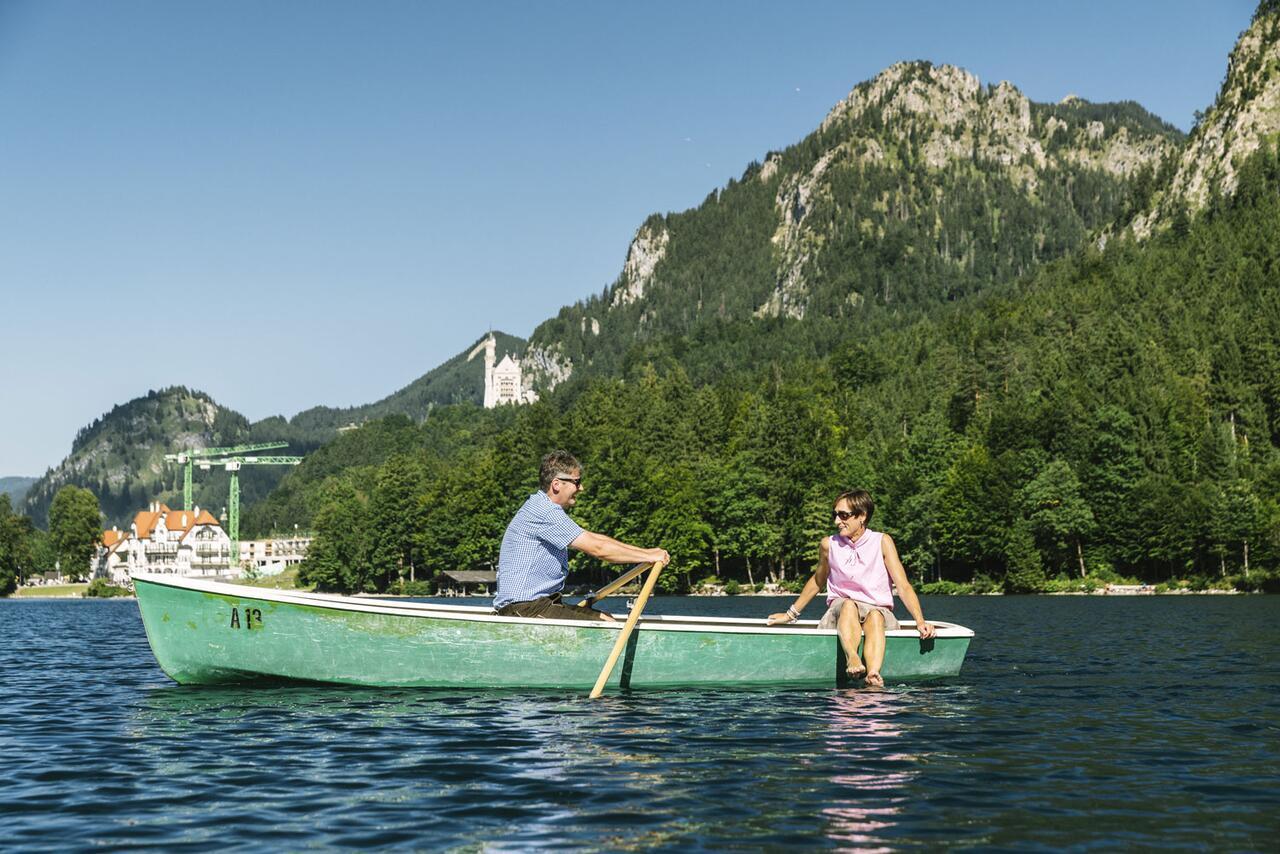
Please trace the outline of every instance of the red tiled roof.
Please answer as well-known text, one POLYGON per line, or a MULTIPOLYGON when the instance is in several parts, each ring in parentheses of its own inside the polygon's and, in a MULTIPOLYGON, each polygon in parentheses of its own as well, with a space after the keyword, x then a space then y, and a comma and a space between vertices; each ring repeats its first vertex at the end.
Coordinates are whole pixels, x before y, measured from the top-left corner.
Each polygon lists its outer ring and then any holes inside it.
POLYGON ((141 539, 146 539, 150 537, 152 530, 160 518, 160 514, 155 512, 147 511, 142 511, 135 515, 133 523, 137 530, 137 536, 141 539))

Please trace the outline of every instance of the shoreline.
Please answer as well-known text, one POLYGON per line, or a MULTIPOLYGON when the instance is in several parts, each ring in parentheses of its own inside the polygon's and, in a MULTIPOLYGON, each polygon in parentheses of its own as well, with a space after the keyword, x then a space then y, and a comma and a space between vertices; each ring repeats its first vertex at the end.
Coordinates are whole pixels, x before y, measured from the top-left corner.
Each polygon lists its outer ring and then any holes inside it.
MULTIPOLYGON (((1007 594, 999 592, 977 593, 948 593, 920 594, 940 597, 967 596, 999 597, 1008 595, 1027 596, 1186 596, 1195 595, 1208 596, 1267 595, 1260 591, 1243 591, 1232 589, 1213 588, 1202 590, 1179 589, 1169 590, 1156 590, 1153 585, 1113 585, 1090 591, 1059 591, 1022 594, 1007 594)), ((779 598, 798 595, 784 590, 731 593, 720 591, 655 595, 677 596, 685 598, 779 598)), ((137 598, 133 595, 109 597, 92 597, 79 593, 56 595, 19 595, 15 593, 0 598, 6 601, 46 601, 137 598)), ((353 598, 384 599, 461 599, 490 598, 485 596, 411 596, 384 593, 380 594, 352 594, 353 598)), ((639 588, 629 590, 625 589, 616 592, 617 597, 633 596, 639 594, 639 588)), ((281 590, 281 588, 259 588, 249 585, 242 585, 249 589, 281 590)), ((283 592, 312 592, 299 589, 283 592)))

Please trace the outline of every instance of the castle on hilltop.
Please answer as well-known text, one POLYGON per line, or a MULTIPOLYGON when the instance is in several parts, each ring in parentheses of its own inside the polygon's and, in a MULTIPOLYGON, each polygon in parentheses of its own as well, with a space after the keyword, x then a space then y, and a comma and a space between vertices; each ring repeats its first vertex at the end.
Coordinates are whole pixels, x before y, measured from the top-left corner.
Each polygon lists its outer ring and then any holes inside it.
POLYGON ((522 369, 519 361, 507 353, 495 366, 496 339, 491 332, 467 355, 468 362, 479 353, 484 352, 484 387, 483 404, 486 409, 508 404, 517 405, 536 402, 539 396, 533 389, 524 387, 522 369))

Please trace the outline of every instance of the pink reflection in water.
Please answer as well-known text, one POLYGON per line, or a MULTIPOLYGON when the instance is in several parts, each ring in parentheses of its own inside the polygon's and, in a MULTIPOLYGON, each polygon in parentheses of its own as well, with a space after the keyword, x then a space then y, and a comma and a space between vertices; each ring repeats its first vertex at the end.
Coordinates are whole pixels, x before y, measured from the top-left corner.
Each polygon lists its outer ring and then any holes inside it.
POLYGON ((869 844, 884 842, 884 831, 893 828, 907 798, 905 791, 918 774, 914 769, 901 770, 901 762, 914 762, 916 754, 910 752, 909 736, 896 721, 906 699, 900 694, 859 691, 850 691, 832 695, 828 709, 829 729, 827 752, 847 759, 852 768, 831 778, 830 783, 849 794, 822 810, 827 838, 842 845, 856 845, 863 850, 888 850, 865 847, 869 844), (878 771, 873 766, 880 762, 895 769, 878 771), (894 797, 895 790, 903 793, 894 797))

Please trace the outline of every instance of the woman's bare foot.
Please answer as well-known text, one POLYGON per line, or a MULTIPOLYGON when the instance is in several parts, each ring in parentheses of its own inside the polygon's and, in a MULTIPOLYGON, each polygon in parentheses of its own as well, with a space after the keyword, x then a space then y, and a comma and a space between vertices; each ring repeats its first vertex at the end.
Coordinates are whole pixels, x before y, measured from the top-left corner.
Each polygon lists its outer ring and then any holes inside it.
POLYGON ((853 680, 859 680, 864 678, 867 673, 866 667, 859 661, 855 661, 849 663, 846 669, 847 676, 853 680))
POLYGON ((879 672, 875 673, 868 673, 865 677, 865 682, 868 687, 884 687, 884 682, 883 678, 879 672))

